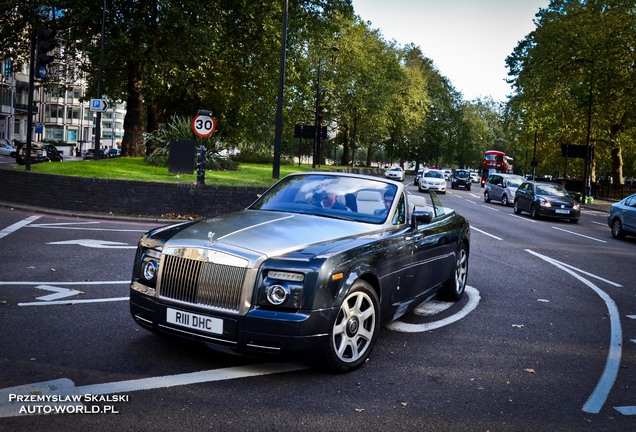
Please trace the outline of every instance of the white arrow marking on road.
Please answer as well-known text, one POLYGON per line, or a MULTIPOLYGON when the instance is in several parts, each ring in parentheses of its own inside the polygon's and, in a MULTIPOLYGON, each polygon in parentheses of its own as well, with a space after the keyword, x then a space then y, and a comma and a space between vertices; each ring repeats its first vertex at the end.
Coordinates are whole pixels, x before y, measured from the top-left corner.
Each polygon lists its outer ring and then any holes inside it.
POLYGON ((37 300, 48 301, 57 300, 63 298, 80 294, 83 292, 77 290, 57 287, 48 285, 39 285, 34 287, 41 290, 51 291, 55 294, 44 295, 46 296, 37 297, 37 300))
POLYGON ((46 243, 53 245, 79 245, 92 248, 124 249, 136 249, 138 246, 130 246, 125 243, 101 240, 85 239, 76 239, 78 240, 73 240, 54 242, 46 243))

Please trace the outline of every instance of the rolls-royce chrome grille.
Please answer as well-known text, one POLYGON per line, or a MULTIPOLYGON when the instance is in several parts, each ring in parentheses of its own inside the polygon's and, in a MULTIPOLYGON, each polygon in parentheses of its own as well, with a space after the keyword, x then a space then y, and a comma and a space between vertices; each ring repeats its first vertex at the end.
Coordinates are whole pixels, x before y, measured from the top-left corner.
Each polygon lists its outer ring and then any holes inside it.
POLYGON ((247 271, 245 268, 169 255, 164 255, 164 259, 161 272, 160 286, 158 290, 159 296, 179 301, 208 307, 217 308, 238 312, 241 306, 242 292, 247 271))

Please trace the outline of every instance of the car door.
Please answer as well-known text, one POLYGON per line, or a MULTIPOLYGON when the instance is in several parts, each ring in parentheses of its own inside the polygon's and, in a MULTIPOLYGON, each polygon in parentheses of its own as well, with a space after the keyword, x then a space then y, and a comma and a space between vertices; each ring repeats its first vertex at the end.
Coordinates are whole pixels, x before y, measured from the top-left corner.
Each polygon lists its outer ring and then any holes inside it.
POLYGON ((515 199, 517 203, 518 208, 525 211, 529 212, 533 199, 533 183, 523 183, 517 190, 515 199))
POLYGON ((625 201, 625 205, 623 209, 623 221, 624 229, 633 233, 636 233, 636 196, 631 196, 625 201))
POLYGON ((453 268, 454 262, 454 254, 457 242, 457 232, 453 229, 454 211, 447 212, 445 208, 434 206, 434 216, 430 223, 420 224, 416 227, 412 227, 412 237, 411 241, 412 255, 411 259, 412 277, 409 291, 404 295, 409 298, 424 297, 442 282, 446 281, 453 268))

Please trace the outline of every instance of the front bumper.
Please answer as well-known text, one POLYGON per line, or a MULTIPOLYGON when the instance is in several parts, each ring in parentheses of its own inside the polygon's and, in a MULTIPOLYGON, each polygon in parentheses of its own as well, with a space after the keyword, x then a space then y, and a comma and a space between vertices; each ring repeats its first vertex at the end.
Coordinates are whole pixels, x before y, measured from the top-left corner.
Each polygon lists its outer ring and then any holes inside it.
POLYGON ((135 290, 130 290, 130 312, 135 321, 141 326, 151 331, 203 342, 212 347, 222 351, 229 351, 246 355, 299 355, 314 351, 322 347, 327 339, 339 308, 306 312, 280 312, 254 308, 244 315, 223 314, 199 309, 194 307, 190 308, 169 304, 143 294, 135 290), (212 334, 167 322, 167 309, 176 310, 222 320, 223 324, 223 334, 212 334))
POLYGON ((446 184, 438 184, 440 185, 435 184, 431 184, 420 182, 420 186, 421 190, 426 191, 431 191, 429 190, 436 191, 446 191, 446 184))
POLYGON ((560 219, 569 219, 571 220, 580 218, 580 209, 576 210, 571 208, 561 209, 563 208, 546 207, 540 206, 539 209, 539 216, 560 219))

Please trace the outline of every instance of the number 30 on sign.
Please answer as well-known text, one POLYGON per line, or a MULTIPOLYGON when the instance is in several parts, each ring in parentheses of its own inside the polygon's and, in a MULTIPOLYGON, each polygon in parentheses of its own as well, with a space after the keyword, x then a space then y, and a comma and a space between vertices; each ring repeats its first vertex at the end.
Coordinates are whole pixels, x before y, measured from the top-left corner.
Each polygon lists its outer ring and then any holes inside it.
POLYGON ((205 138, 209 137, 215 130, 216 124, 215 120, 212 116, 208 115, 201 114, 197 114, 192 121, 192 128, 195 134, 198 136, 205 138))

